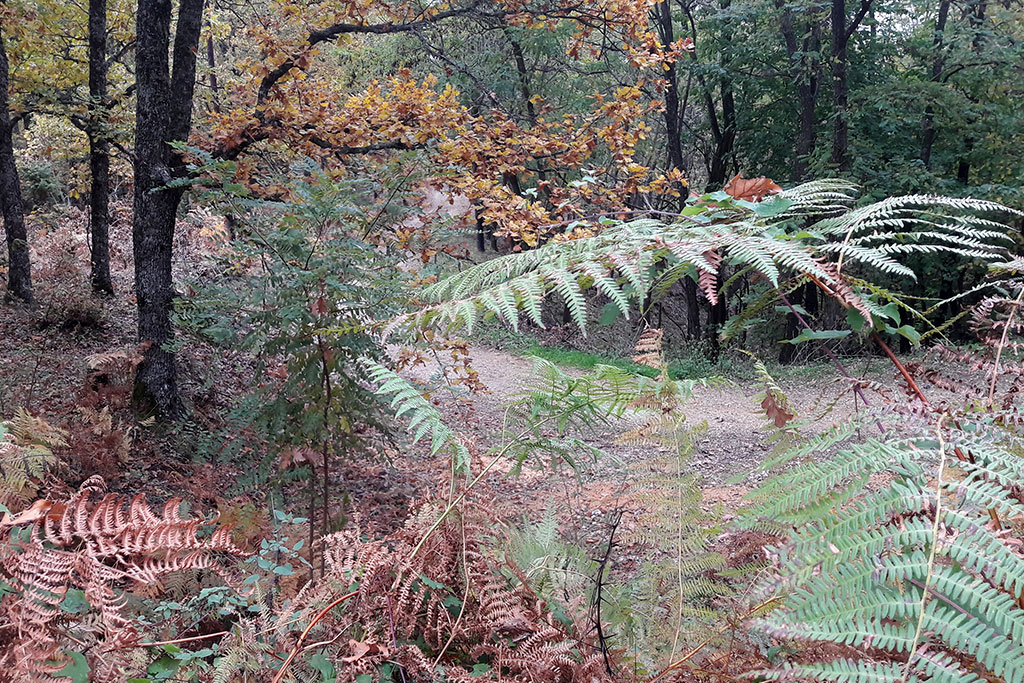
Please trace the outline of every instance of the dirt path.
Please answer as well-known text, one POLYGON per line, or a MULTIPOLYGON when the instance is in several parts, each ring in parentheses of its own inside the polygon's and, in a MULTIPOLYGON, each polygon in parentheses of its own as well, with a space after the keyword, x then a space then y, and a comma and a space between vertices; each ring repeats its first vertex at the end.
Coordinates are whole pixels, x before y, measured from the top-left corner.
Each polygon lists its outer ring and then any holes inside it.
MULTIPOLYGON (((583 464, 579 475, 564 465, 559 471, 527 469, 515 479, 505 476, 511 466, 496 467, 491 480, 512 517, 538 517, 553 504, 565 526, 579 531, 584 542, 599 542, 595 535, 601 517, 613 508, 642 512, 631 490, 645 463, 660 456, 659 449, 651 446, 626 446, 614 443, 617 436, 630 427, 625 420, 602 432, 582 436, 587 443, 605 450, 609 457, 583 464)), ((691 424, 706 422, 708 428, 688 466, 702 480, 706 504, 721 503, 727 511, 737 508, 743 496, 763 477, 755 470, 769 450, 763 426, 767 423, 756 398, 759 387, 731 384, 722 388, 700 389, 684 409, 691 424), (735 477, 744 475, 739 483, 730 483, 735 477)), ((481 454, 497 444, 506 400, 522 390, 533 370, 532 360, 495 349, 472 347, 473 366, 490 392, 472 395, 457 407, 440 391, 436 396, 448 419, 462 427, 480 447, 481 454)), ((811 415, 832 401, 843 387, 830 378, 798 374, 779 382, 800 414, 811 415)), ((822 423, 822 429, 848 416, 853 410, 852 398, 844 397, 822 423)), ((411 378, 426 380, 439 370, 434 363, 404 373, 411 378)))

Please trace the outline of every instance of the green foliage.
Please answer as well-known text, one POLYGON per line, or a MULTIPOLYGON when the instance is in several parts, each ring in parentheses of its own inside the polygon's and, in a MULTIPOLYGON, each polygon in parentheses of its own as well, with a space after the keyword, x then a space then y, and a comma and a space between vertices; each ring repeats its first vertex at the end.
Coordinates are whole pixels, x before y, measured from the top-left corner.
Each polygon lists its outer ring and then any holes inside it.
POLYGON ((232 459, 242 448, 265 453, 244 483, 254 487, 270 476, 278 448, 307 448, 342 453, 362 444, 367 426, 385 431, 378 402, 366 387, 367 371, 356 359, 384 357, 374 331, 375 322, 401 310, 397 256, 365 233, 371 222, 369 197, 375 188, 359 182, 335 182, 315 175, 311 182, 296 181, 290 188, 291 201, 285 203, 241 202, 248 219, 230 249, 218 259, 223 275, 215 280, 196 284, 196 293, 178 301, 177 322, 226 349, 253 355, 257 360, 254 392, 242 400, 228 417, 230 437, 218 445, 218 451, 232 459), (275 447, 264 449, 261 439, 275 447))
POLYGON ((29 210, 36 210, 46 208, 58 202, 64 197, 66 189, 54 169, 53 163, 45 159, 33 156, 22 161, 18 167, 19 178, 22 184, 24 200, 29 210))
POLYGON ((786 668, 770 673, 771 678, 798 676, 820 680, 979 680, 965 665, 964 657, 975 658, 989 673, 1009 682, 1024 680, 1019 663, 1024 655, 1024 611, 1019 602, 1024 592, 1024 561, 994 519, 1008 519, 1024 512, 1014 490, 1024 473, 1020 437, 986 416, 965 414, 952 418, 940 417, 935 424, 914 420, 875 438, 858 439, 848 428, 791 449, 782 460, 800 462, 800 467, 783 471, 758 491, 752 517, 791 526, 786 542, 777 549, 777 573, 760 588, 767 595, 789 595, 784 607, 763 620, 760 626, 776 637, 829 642, 880 649, 906 660, 906 665, 845 660, 786 668))
POLYGON ((0 489, 0 512, 17 511, 35 498, 46 476, 58 463, 52 449, 67 446, 66 434, 63 430, 53 427, 41 418, 32 415, 20 407, 10 421, 0 422, 0 489))
POLYGON ((360 362, 366 370, 370 381, 374 384, 378 395, 391 397, 391 406, 395 417, 408 419, 407 429, 413 434, 413 445, 425 436, 429 436, 431 456, 447 450, 452 461, 453 472, 467 475, 469 464, 469 451, 459 437, 445 422, 439 410, 423 396, 421 389, 388 368, 364 357, 360 362))
POLYGON ((442 279, 424 291, 426 300, 440 302, 395 321, 389 329, 464 328, 470 333, 480 319, 494 316, 517 330, 522 316, 543 327, 540 303, 546 295, 557 294, 565 303, 574 321, 584 329, 588 315, 583 290, 592 289, 615 304, 623 316, 650 291, 666 291, 673 282, 686 277, 696 280, 708 299, 715 300, 721 293, 718 284, 719 264, 725 262, 759 277, 775 289, 788 277, 810 277, 826 288, 844 306, 871 315, 868 294, 850 286, 843 276, 843 269, 914 276, 912 271, 898 260, 909 255, 944 253, 996 262, 1007 253, 1005 227, 978 214, 1003 212, 1006 208, 989 202, 922 196, 889 199, 856 209, 851 208, 853 186, 834 180, 807 183, 781 193, 776 201, 785 200, 788 208, 766 217, 753 210, 758 205, 713 194, 697 198, 686 216, 673 224, 647 219, 608 226, 596 236, 546 245, 536 249, 493 259, 442 279), (654 281, 655 265, 660 265, 662 274, 654 281), (957 241, 958 230, 967 241, 957 241))

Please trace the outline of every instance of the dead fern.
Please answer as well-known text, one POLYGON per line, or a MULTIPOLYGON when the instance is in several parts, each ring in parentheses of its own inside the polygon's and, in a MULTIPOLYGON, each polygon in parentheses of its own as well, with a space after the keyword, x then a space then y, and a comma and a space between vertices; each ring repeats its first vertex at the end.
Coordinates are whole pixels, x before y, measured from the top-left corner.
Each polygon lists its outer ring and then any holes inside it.
POLYGON ((111 494, 93 499, 106 488, 100 477, 88 479, 70 499, 62 502, 39 500, 17 516, 6 515, 0 525, 6 536, 0 544, 0 569, 10 592, 3 597, 2 607, 9 620, 2 630, 6 645, 0 664, 16 680, 48 680, 69 662, 71 654, 86 647, 91 680, 106 681, 124 680, 123 667, 140 638, 135 623, 123 613, 129 590, 139 585, 154 586, 170 574, 199 569, 209 570, 228 578, 220 555, 238 556, 243 553, 231 540, 229 528, 180 516, 180 499, 170 499, 159 513, 153 510, 141 495, 130 500, 111 494), (66 609, 65 600, 75 593, 80 594, 92 609, 79 618, 66 609))
POLYGON ((636 343, 632 360, 639 365, 645 365, 660 370, 666 364, 663 349, 663 330, 659 328, 651 328, 644 331, 636 343))
MULTIPOLYGON (((475 498, 462 514, 449 514, 436 529, 433 524, 446 507, 443 501, 424 501, 401 530, 381 540, 369 540, 356 528, 326 536, 321 542, 327 570, 324 578, 308 585, 286 605, 276 605, 270 634, 279 651, 292 652, 288 658, 290 671, 299 678, 329 664, 340 682, 384 679, 478 681, 486 674, 511 683, 595 683, 608 680, 600 653, 587 641, 557 619, 538 596, 493 551, 492 531, 497 521, 484 501, 475 498)), ((222 643, 228 651, 247 653, 219 661, 217 680, 227 680, 244 669, 283 678, 285 671, 277 658, 255 645, 246 634, 257 630, 255 619, 222 643)))

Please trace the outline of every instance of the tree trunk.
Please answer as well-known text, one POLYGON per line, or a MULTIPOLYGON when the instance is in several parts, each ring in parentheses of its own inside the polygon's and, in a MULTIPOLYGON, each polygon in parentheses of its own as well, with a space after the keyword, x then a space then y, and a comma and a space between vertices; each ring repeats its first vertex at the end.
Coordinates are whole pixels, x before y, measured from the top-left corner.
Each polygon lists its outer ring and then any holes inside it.
MULTIPOLYGON (((815 150, 817 133, 815 113, 818 92, 819 74, 819 63, 815 56, 820 48, 820 25, 815 17, 808 18, 810 25, 803 32, 803 44, 798 42, 791 9, 786 7, 781 16, 780 27, 791 63, 791 69, 797 84, 798 108, 798 135, 796 140, 793 179, 796 183, 805 180, 808 174, 810 159, 815 150)), ((777 0, 776 6, 781 8, 785 5, 781 0, 777 0)))
MULTIPOLYGON (((723 75, 719 82, 722 116, 720 129, 716 128, 716 144, 709 170, 708 189, 719 189, 724 186, 728 175, 727 167, 729 158, 733 153, 736 136, 736 124, 735 101, 731 81, 728 75, 723 75)), ((730 21, 724 17, 721 21, 722 27, 722 49, 719 56, 720 67, 723 74, 730 73, 728 62, 729 58, 728 50, 733 38, 730 21)), ((720 0, 720 10, 728 10, 732 0, 720 0)), ((708 102, 712 107, 710 98, 708 102)))
POLYGON ((723 77, 721 84, 722 114, 722 127, 715 148, 710 167, 707 189, 720 189, 724 186, 728 176, 727 167, 728 160, 733 151, 736 134, 735 102, 731 85, 727 77, 723 77))
MULTIPOLYGON (((667 141, 668 163, 669 169, 683 169, 683 155, 681 143, 680 124, 680 101, 678 89, 678 81, 676 65, 674 61, 669 63, 665 75, 666 86, 665 97, 665 105, 663 116, 666 127, 667 141)), ((658 25, 659 37, 663 45, 667 46, 674 42, 674 29, 671 8, 668 0, 663 0, 656 6, 658 25)))
POLYGON ((183 194, 182 188, 166 189, 168 182, 184 173, 184 165, 168 143, 187 139, 190 131, 196 72, 196 60, 202 16, 202 0, 181 0, 175 37, 173 72, 169 67, 171 0, 139 0, 137 19, 136 74, 137 92, 133 239, 139 338, 141 342, 151 342, 136 378, 136 400, 141 408, 155 411, 164 418, 174 418, 180 414, 182 406, 178 390, 174 355, 164 347, 174 338, 170 316, 174 295, 171 276, 172 250, 176 212, 183 194))
POLYGON ((851 171, 851 161, 848 148, 849 115, 848 100, 849 89, 848 80, 848 46, 850 40, 871 7, 871 0, 862 0, 858 12, 851 21, 847 23, 845 0, 832 0, 831 9, 833 104, 834 111, 833 126, 833 142, 831 160, 843 174, 851 171))
MULTIPOLYGON (((818 289, 814 283, 809 282, 801 286, 791 297, 791 301, 802 305, 808 318, 812 320, 816 318, 819 310, 818 289)), ((782 343, 778 359, 780 364, 790 364, 794 361, 797 345, 782 343)), ((801 327, 795 316, 791 314, 787 318, 787 327, 786 338, 791 339, 799 334, 801 327)))
POLYGON ((109 260, 109 143, 106 132, 107 100, 106 23, 106 0, 89 0, 88 34, 89 38, 89 83, 90 101, 89 134, 91 185, 90 195, 91 263, 91 283, 94 291, 107 294, 113 294, 109 260))
MULTIPOLYGON (((987 12, 987 0, 974 0, 967 5, 967 17, 974 34, 972 41, 972 51, 976 54, 980 53, 983 47, 985 38, 982 28, 987 12)), ((958 161, 957 174, 958 181, 965 186, 970 184, 971 157, 975 142, 973 135, 969 132, 964 136, 963 145, 963 151, 958 161)), ((977 120, 975 116, 968 115, 968 121, 973 124, 977 120)), ((974 126, 965 126, 966 130, 970 131, 974 126)), ((968 99, 974 100, 968 93, 968 99)))
POLYGON ((213 36, 212 35, 207 37, 206 48, 206 54, 209 71, 209 85, 211 92, 211 108, 216 113, 221 113, 219 86, 216 71, 216 63, 213 36))
MULTIPOLYGON (((940 0, 933 40, 933 47, 935 54, 931 69, 930 77, 931 83, 940 83, 945 60, 942 52, 945 32, 950 6, 950 0, 940 0)), ((922 141, 920 157, 926 169, 930 167, 932 151, 937 136, 937 132, 934 127, 934 108, 930 103, 926 108, 922 123, 922 141)))
POLYGON ((850 171, 850 163, 848 152, 848 99, 846 19, 845 0, 832 0, 831 10, 832 42, 833 128, 833 139, 831 161, 843 174, 850 171))
MULTIPOLYGON (((680 121, 684 113, 680 109, 680 101, 678 87, 678 74, 675 62, 672 62, 665 74, 666 85, 664 117, 667 137, 667 158, 669 169, 683 169, 684 163, 681 141, 680 121)), ((686 277, 682 283, 686 312, 686 334, 692 340, 700 337, 700 305, 697 293, 697 284, 693 279, 686 277)), ((663 0, 656 7, 659 36, 663 45, 669 45, 675 41, 672 13, 668 0, 663 0)), ((686 188, 680 186, 679 210, 682 210, 686 200, 686 188)))
POLYGON ((31 267, 20 182, 15 160, 13 142, 13 130, 14 126, 9 107, 9 64, 0 29, 0 208, 2 212, 8 252, 8 274, 7 289, 10 296, 30 302, 32 298, 31 267))

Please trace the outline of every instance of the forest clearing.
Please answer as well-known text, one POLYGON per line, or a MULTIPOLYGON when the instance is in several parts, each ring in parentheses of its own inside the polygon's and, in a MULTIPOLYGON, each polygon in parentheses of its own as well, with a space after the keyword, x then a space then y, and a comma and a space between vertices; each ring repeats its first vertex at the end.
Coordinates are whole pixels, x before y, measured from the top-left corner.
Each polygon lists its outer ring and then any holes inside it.
POLYGON ((5 239, 0 278, 0 681, 657 683, 661 682, 1024 683, 1024 156, 1024 5, 1016 0, 437 0, 0 0, 0 201, 5 239))

